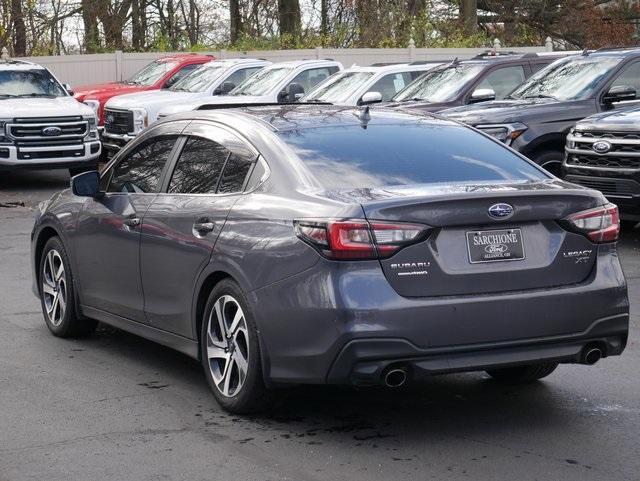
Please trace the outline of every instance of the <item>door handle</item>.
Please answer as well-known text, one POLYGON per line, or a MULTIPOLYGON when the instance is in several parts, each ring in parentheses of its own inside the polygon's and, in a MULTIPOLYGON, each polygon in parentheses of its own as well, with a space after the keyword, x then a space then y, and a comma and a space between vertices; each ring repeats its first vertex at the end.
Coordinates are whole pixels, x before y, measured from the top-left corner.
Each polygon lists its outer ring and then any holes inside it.
POLYGON ((195 231, 201 234, 205 234, 214 230, 215 226, 215 223, 208 220, 204 220, 202 221, 198 221, 194 223, 193 227, 194 231, 195 231))
POLYGON ((130 227, 136 227, 140 225, 141 221, 142 220, 138 217, 130 217, 124 220, 124 224, 130 227))

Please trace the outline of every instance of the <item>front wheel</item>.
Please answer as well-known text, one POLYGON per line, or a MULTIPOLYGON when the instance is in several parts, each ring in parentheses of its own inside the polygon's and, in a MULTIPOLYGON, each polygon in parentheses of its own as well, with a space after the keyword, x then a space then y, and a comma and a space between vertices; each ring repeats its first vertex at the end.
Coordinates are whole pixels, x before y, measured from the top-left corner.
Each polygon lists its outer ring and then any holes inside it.
POLYGON ((40 259, 39 270, 39 286, 42 309, 46 325, 55 336, 62 337, 73 337, 87 335, 94 331, 97 324, 95 320, 84 318, 76 311, 75 293, 71 268, 65 248, 59 237, 52 237, 46 243, 40 259))
POLYGON ((219 404, 226 410, 233 413, 245 413, 258 411, 266 405, 269 394, 264 384, 257 331, 253 317, 245 298, 239 286, 231 280, 223 280, 210 293, 204 312, 200 340, 201 358, 206 377, 211 389, 219 404))
POLYGON ((560 151, 545 151, 541 152, 538 152, 530 158, 537 164, 542 167, 549 172, 557 177, 562 178, 562 165, 564 157, 564 153, 560 151))
POLYGON ((511 384, 515 384, 531 382, 541 379, 549 375, 558 367, 558 363, 544 363, 532 365, 490 370, 486 371, 490 376, 498 381, 511 384))

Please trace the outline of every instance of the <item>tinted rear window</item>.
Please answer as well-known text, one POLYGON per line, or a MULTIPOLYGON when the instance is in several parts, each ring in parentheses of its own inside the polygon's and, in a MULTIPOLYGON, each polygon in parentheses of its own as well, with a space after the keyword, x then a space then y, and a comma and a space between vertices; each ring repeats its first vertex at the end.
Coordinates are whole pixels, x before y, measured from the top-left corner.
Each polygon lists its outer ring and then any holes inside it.
POLYGON ((328 188, 358 188, 431 183, 508 182, 539 181, 549 178, 542 172, 501 145, 484 136, 465 127, 428 121, 423 123, 383 125, 371 124, 365 129, 359 126, 347 126, 315 128, 278 132, 282 139, 292 148, 321 184, 328 188))

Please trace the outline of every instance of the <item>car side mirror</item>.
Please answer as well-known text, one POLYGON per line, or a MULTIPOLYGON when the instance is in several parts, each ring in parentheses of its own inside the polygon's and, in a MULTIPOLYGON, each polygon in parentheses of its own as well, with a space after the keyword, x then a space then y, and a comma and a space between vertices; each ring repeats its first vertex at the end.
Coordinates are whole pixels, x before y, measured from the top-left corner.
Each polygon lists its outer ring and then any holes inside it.
POLYGON ((494 90, 489 88, 480 88, 475 90, 472 94, 470 98, 470 103, 475 103, 487 101, 491 101, 496 99, 496 94, 494 90))
POLYGON ((236 86, 234 83, 230 82, 224 82, 214 90, 213 95, 225 95, 232 91, 236 86))
POLYGON ((77 196, 97 198, 103 194, 100 190, 100 176, 98 171, 88 171, 74 176, 71 180, 71 186, 73 194, 77 196))
POLYGON ((636 89, 628 85, 619 85, 612 87, 604 96, 602 101, 606 104, 610 104, 616 102, 634 100, 637 98, 637 94, 636 89))
POLYGON ((383 102, 382 101, 382 95, 380 92, 374 91, 369 91, 364 94, 361 98, 358 103, 360 105, 366 105, 383 102))
POLYGON ((289 84, 287 88, 278 94, 278 103, 289 103, 294 102, 298 100, 304 96, 304 89, 301 84, 295 82, 290 84, 289 84))
POLYGON ((73 96, 74 94, 74 93, 70 84, 64 82, 63 87, 67 92, 69 95, 73 96))

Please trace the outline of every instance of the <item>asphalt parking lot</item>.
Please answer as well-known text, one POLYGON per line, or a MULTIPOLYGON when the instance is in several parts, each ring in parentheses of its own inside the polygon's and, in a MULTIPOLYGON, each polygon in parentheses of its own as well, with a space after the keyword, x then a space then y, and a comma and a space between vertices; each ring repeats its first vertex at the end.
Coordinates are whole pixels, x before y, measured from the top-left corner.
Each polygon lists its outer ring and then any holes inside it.
POLYGON ((43 323, 38 300, 32 295, 28 252, 33 205, 69 183, 66 172, 27 172, 18 174, 0 174, 0 481, 37 479, 58 480, 310 480, 597 480, 640 480, 640 356, 637 337, 640 320, 640 229, 625 232, 619 247, 632 304, 632 322, 629 344, 623 356, 604 360, 595 366, 562 366, 545 381, 519 388, 500 386, 482 373, 442 376, 403 390, 304 387, 288 391, 269 414, 242 418, 223 413, 210 394, 198 363, 176 352, 109 327, 103 327, 91 338, 71 341, 52 337, 43 323))

